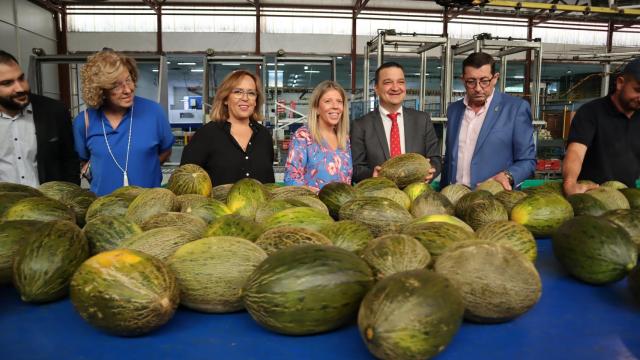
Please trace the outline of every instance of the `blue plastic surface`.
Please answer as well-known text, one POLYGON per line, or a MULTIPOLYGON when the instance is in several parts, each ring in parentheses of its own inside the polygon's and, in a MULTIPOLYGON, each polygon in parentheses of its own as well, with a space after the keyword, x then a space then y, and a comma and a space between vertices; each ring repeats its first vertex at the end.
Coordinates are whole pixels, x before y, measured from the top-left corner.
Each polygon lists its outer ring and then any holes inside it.
MULTIPOLYGON (((19 359, 258 359, 371 359, 354 323, 337 331, 313 336, 295 337, 279 335, 263 329, 245 312, 225 315, 202 314, 181 308, 170 322, 158 330, 146 336, 134 338, 121 338, 105 334, 91 327, 74 310, 68 299, 46 305, 30 305, 21 302, 16 291, 9 286, 0 287, 0 359, 19 359)), ((485 325, 464 323, 451 343, 437 359, 442 360, 465 359, 530 359, 631 360, 640 358, 640 305, 634 302, 625 281, 606 286, 593 286, 581 283, 567 275, 554 258, 548 240, 539 240, 539 258, 536 264, 542 277, 544 292, 539 303, 526 314, 508 323, 485 325)))

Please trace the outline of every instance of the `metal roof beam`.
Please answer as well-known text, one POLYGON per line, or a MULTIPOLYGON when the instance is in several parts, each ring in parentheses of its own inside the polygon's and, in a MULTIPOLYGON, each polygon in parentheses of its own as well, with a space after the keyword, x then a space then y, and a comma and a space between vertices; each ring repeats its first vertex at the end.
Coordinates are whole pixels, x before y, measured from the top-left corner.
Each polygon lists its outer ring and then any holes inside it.
POLYGON ((354 16, 357 17, 360 13, 366 6, 368 4, 369 0, 356 0, 353 8, 354 16))

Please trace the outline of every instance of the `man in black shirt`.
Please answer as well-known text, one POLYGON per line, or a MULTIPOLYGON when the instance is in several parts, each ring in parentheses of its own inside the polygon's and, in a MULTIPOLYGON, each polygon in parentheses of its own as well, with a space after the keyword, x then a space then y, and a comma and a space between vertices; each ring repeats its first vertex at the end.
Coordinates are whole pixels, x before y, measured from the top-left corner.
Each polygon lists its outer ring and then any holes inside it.
POLYGON ((624 183, 630 187, 635 187, 635 181, 640 175, 640 115, 640 57, 626 64, 621 75, 616 79, 615 90, 610 96, 594 100, 583 105, 577 112, 572 122, 563 167, 563 187, 566 195, 585 192, 597 186, 576 183, 578 179, 591 180, 597 183, 601 183, 610 180, 616 180, 624 183))

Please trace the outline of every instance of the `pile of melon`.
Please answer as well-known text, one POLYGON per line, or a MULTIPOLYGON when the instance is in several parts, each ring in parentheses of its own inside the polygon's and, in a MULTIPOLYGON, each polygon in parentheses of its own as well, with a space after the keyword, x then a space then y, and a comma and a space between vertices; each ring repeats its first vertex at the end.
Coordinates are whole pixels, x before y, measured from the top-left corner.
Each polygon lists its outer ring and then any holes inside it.
MULTIPOLYGON (((257 323, 270 330, 288 335, 305 335, 334 330, 356 319, 363 341, 372 354, 381 359, 430 358, 445 350, 464 320, 485 323, 507 322, 527 312, 539 301, 543 287, 535 265, 537 253, 535 237, 552 237, 554 254, 572 276, 591 283, 604 283, 621 279, 635 266, 640 238, 640 217, 635 211, 634 192, 605 187, 580 197, 565 198, 557 186, 548 185, 524 191, 505 191, 492 179, 473 190, 454 183, 437 192, 423 181, 429 161, 414 153, 383 164, 383 176, 367 179, 353 186, 340 183, 328 184, 317 193, 304 186, 282 186, 244 179, 232 184, 213 187, 204 169, 188 164, 176 170, 165 188, 144 189, 128 185, 100 198, 74 184, 59 182, 43 183, 38 189, 0 182, 0 282, 13 282, 24 302, 52 302, 68 295, 79 314, 93 326, 116 335, 131 336, 146 334, 169 321, 179 305, 206 313, 226 313, 246 310, 257 323)), ((629 277, 632 290, 640 294, 638 269, 629 277)))

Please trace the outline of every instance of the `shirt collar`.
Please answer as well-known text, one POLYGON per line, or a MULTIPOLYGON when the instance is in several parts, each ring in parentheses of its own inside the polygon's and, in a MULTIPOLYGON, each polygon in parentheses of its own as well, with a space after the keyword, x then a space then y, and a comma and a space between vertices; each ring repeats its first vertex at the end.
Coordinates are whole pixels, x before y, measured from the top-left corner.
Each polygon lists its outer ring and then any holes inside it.
MULTIPOLYGON (((496 92, 494 87, 494 89, 491 95, 489 96, 484 104, 480 113, 485 113, 489 107, 494 96, 496 92)), ((464 105, 467 110, 471 110, 471 108, 469 105, 468 96, 465 94, 463 101, 464 105)))
MULTIPOLYGON (((383 119, 388 119, 388 114, 390 114, 390 112, 383 107, 381 106, 379 106, 379 110, 381 114, 383 119)), ((403 118, 403 107, 401 106, 398 110, 397 112, 399 116, 399 118, 403 118)))
POLYGON ((2 112, 0 112, 0 118, 11 120, 13 120, 17 119, 25 114, 32 114, 33 112, 31 103, 28 104, 28 105, 17 114, 14 116, 10 116, 2 112))

